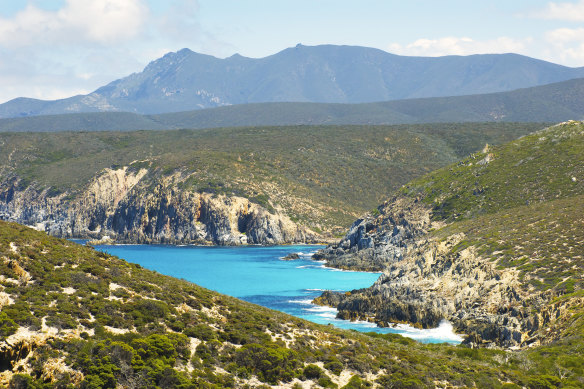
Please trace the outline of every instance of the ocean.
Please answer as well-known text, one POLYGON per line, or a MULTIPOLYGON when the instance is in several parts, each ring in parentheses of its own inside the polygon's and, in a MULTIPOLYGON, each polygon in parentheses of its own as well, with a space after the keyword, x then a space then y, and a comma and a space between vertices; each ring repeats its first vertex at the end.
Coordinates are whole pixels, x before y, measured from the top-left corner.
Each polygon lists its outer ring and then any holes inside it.
POLYGON ((368 332, 395 333, 428 343, 458 343, 463 339, 458 335, 453 333, 450 323, 443 321, 438 328, 423 330, 400 324, 390 328, 380 328, 369 322, 354 322, 336 319, 336 309, 312 304, 311 301, 325 290, 348 291, 371 286, 381 274, 364 272, 342 271, 325 267, 324 263, 311 260, 311 255, 322 246, 311 246, 303 245, 215 247, 155 245, 97 245, 97 249, 119 257, 160 273, 189 281, 212 290, 321 324, 331 324, 341 328, 368 332), (296 260, 287 261, 280 259, 291 253, 298 253, 300 258, 296 260))

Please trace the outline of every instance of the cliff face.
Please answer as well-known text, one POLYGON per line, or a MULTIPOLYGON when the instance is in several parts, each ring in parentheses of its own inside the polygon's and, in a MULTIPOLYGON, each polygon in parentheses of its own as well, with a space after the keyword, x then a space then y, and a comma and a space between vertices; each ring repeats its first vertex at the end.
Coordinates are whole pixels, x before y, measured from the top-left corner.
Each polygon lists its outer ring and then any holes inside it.
POLYGON ((71 238, 88 238, 140 243, 188 243, 230 245, 251 244, 276 244, 300 242, 314 242, 317 238, 314 233, 294 223, 285 215, 271 213, 259 205, 251 202, 247 198, 193 192, 180 189, 180 176, 164 177, 158 180, 146 179, 147 169, 133 170, 124 167, 119 169, 107 169, 91 181, 82 192, 73 196, 67 192, 52 197, 47 190, 39 191, 32 185, 22 191, 18 190, 18 181, 14 180, 0 189, 0 218, 32 226, 56 236, 71 238))
POLYGON ((318 252, 314 257, 319 260, 326 260, 330 266, 347 269, 371 271, 381 271, 385 269, 387 264, 402 260, 408 249, 418 236, 422 235, 429 229, 439 225, 430 221, 430 208, 416 199, 407 198, 398 196, 384 203, 378 210, 381 214, 376 217, 368 216, 355 221, 343 239, 338 243, 318 252))
MULTIPOLYGON (((382 326, 389 326, 391 322, 409 322, 428 328, 437 327, 441 320, 446 319, 452 322, 456 332, 470 335, 468 341, 506 346, 514 346, 525 341, 527 337, 518 317, 522 315, 521 302, 516 273, 497 271, 493 265, 481 259, 472 248, 453 255, 452 250, 463 238, 462 234, 450 236, 442 241, 427 238, 427 228, 431 223, 423 223, 413 226, 405 222, 415 215, 408 214, 415 210, 410 209, 399 222, 390 223, 391 218, 383 218, 386 224, 376 232, 363 235, 343 249, 346 253, 333 259, 330 264, 340 263, 345 257, 349 263, 356 260, 361 265, 371 263, 375 266, 381 265, 385 254, 385 267, 382 275, 372 287, 346 294, 327 292, 317 299, 318 303, 336 306, 339 311, 338 316, 344 319, 357 319, 374 321, 382 326)), ((318 255, 325 258, 332 251, 340 252, 339 248, 329 248, 318 255)), ((345 243, 354 238, 354 234, 341 241, 345 243)))

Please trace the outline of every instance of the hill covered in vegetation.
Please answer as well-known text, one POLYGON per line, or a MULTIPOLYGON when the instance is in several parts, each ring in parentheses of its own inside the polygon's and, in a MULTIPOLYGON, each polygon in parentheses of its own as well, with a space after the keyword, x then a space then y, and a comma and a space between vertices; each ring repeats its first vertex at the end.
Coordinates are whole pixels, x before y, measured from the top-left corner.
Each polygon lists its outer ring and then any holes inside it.
POLYGON ((584 123, 567 121, 498 147, 488 147, 456 163, 413 180, 398 191, 375 211, 377 215, 357 220, 347 235, 337 244, 331 246, 316 256, 338 267, 383 270, 384 275, 370 288, 345 294, 325 293, 319 302, 338 307, 341 317, 371 319, 381 324, 401 320, 431 327, 446 317, 460 331, 468 334, 467 341, 478 346, 531 347, 536 345, 566 342, 582 352, 584 305, 584 153, 584 123))
POLYGON ((153 115, 142 115, 124 112, 83 113, 0 119, 0 132, 110 131, 128 131, 140 129, 155 130, 159 129, 206 128, 246 126, 319 125, 381 125, 427 123, 482 122, 544 122, 555 123, 568 120, 580 120, 584 118, 584 79, 580 78, 556 83, 506 92, 450 97, 424 98, 357 104, 335 104, 296 102, 282 102, 233 105, 199 110, 153 115))
POLYGON ((318 325, 207 290, 190 283, 161 275, 84 246, 52 237, 20 225, 0 222, 0 385, 12 388, 114 388, 118 387, 203 388, 237 387, 262 388, 273 386, 288 388, 312 387, 335 388, 395 388, 464 386, 469 387, 580 387, 584 385, 581 352, 582 332, 575 331, 572 337, 556 343, 519 352, 468 348, 464 346, 423 345, 396 335, 361 334, 318 325))
POLYGON ((99 238, 108 236, 118 241, 204 243, 222 244, 304 242, 340 233, 354 218, 376 206, 387 193, 398 188, 413 178, 453 162, 489 144, 503 143, 541 128, 543 124, 470 123, 450 124, 386 126, 341 126, 233 128, 201 130, 71 133, 0 133, 0 217, 45 229, 53 235, 99 238))

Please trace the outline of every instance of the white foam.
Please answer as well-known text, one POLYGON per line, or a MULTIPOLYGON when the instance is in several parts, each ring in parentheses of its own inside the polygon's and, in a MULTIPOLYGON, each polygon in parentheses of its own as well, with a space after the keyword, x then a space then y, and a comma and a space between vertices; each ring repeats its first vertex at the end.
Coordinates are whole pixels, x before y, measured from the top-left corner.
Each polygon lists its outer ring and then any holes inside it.
POLYGON ((313 312, 323 312, 334 313, 336 317, 337 309, 325 306, 313 305, 312 307, 305 309, 306 311, 313 312))
POLYGON ((336 313, 328 312, 325 312, 318 314, 318 316, 329 320, 334 320, 336 317, 336 313))
MULTIPOLYGON (((403 336, 422 342, 431 340, 436 341, 459 343, 463 341, 463 337, 461 335, 454 333, 452 324, 446 320, 442 320, 438 327, 430 329, 419 329, 406 324, 395 324, 388 332, 396 333, 403 336)), ((338 323, 337 325, 344 327, 341 323, 349 323, 348 320, 336 319, 337 309, 325 306, 321 306, 309 304, 313 306, 304 310, 315 314, 320 317, 331 320, 332 324, 338 323)), ((374 323, 367 321, 358 320, 350 322, 353 328, 359 327, 363 330, 368 329, 375 329, 380 328, 374 323)), ((385 331, 380 332, 385 334, 385 331)))
POLYGON ((300 299, 296 300, 289 300, 286 302, 293 303, 307 305, 312 305, 312 300, 310 299, 300 299))
POLYGON ((310 252, 300 252, 296 253, 297 255, 307 257, 311 257, 318 251, 312 251, 310 252))
POLYGON ((300 269, 309 268, 316 269, 321 268, 325 268, 325 266, 323 265, 315 265, 312 264, 308 265, 304 265, 296 266, 296 268, 300 269))
POLYGON ((461 335, 454 333, 452 324, 446 320, 442 320, 438 327, 430 329, 419 329, 403 324, 398 324, 395 328, 400 330, 401 335, 420 341, 431 339, 437 339, 442 340, 445 342, 462 342, 463 338, 461 335))

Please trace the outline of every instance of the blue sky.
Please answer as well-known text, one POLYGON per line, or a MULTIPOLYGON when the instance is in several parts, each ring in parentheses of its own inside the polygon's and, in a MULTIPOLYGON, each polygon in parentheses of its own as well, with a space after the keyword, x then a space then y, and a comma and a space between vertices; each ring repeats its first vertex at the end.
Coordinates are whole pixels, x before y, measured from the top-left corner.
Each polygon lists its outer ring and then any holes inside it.
POLYGON ((373 47, 397 54, 427 56, 514 52, 569 66, 584 66, 584 0, 559 1, 535 0, 500 0, 479 2, 466 0, 412 0, 408 1, 376 0, 137 0, 0 0, 0 103, 19 96, 47 99, 60 98, 91 91, 113 80, 141 70, 149 62, 168 52, 186 48, 224 58, 235 53, 250 57, 264 57, 294 45, 343 44, 373 47))

